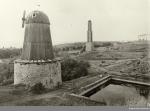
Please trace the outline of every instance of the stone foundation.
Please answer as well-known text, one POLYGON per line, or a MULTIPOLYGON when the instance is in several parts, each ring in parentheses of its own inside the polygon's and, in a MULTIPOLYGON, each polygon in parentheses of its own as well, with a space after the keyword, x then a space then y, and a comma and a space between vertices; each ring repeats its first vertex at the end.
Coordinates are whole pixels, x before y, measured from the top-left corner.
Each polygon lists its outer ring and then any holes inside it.
POLYGON ((86 51, 88 52, 93 50, 94 48, 93 42, 87 42, 86 45, 86 51))
POLYGON ((25 84, 31 86, 35 85, 35 84, 40 82, 47 88, 51 89, 58 86, 62 84, 61 73, 61 66, 60 61, 56 60, 50 61, 52 60, 48 61, 30 61, 18 60, 14 62, 14 82, 15 86, 17 84, 25 84))

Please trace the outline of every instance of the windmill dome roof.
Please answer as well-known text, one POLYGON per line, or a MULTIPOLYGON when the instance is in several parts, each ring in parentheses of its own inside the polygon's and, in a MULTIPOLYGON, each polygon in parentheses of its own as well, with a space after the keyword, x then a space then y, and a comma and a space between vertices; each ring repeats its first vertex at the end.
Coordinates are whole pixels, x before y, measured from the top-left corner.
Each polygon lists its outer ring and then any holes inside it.
POLYGON ((26 24, 33 23, 37 23, 50 24, 49 19, 47 15, 41 11, 36 11, 38 10, 34 11, 33 11, 27 15, 26 20, 26 24))

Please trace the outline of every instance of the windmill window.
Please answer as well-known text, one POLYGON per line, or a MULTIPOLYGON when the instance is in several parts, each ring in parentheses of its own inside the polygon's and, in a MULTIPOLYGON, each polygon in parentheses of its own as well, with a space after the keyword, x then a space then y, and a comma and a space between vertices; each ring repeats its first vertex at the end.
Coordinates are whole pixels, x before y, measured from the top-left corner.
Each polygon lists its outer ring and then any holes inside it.
POLYGON ((35 15, 37 14, 33 13, 33 17, 37 16, 35 15))

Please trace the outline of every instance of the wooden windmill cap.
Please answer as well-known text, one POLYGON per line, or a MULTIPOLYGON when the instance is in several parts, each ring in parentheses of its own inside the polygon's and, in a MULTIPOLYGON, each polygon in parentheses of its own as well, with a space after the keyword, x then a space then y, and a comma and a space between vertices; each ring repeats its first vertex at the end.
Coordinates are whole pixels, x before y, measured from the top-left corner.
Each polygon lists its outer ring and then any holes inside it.
POLYGON ((49 23, 50 25, 49 19, 47 15, 40 11, 32 11, 26 18, 26 22, 25 20, 26 25, 25 28, 24 41, 22 53, 21 59, 24 60, 46 60, 50 59, 50 60, 54 59, 53 49, 51 37, 50 28, 49 23))
POLYGON ((49 19, 47 15, 41 11, 36 10, 34 11, 33 11, 30 13, 29 14, 26 18, 26 23, 25 21, 26 24, 35 23, 49 24, 50 24, 50 23, 49 19))

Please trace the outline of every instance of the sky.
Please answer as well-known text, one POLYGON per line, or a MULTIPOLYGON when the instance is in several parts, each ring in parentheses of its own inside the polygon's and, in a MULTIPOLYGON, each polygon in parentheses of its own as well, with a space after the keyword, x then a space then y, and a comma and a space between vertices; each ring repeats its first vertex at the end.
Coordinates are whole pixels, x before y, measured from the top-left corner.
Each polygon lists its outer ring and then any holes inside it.
POLYGON ((87 24, 89 19, 92 20, 93 36, 93 41, 124 41, 137 40, 137 35, 150 32, 149 28, 150 20, 150 0, 0 0, 0 47, 15 47, 19 48, 23 46, 24 36, 24 28, 21 27, 22 21, 23 11, 26 10, 27 14, 34 10, 40 10, 47 14, 50 20, 51 26, 51 32, 53 45, 58 44, 78 42, 85 42, 87 38, 87 24), (36 6, 40 3, 40 7, 36 6))

